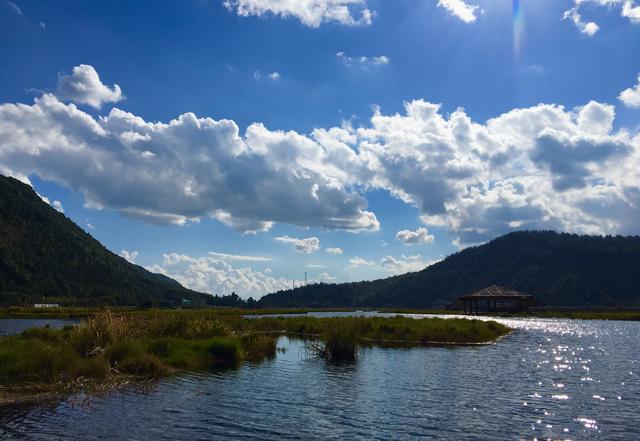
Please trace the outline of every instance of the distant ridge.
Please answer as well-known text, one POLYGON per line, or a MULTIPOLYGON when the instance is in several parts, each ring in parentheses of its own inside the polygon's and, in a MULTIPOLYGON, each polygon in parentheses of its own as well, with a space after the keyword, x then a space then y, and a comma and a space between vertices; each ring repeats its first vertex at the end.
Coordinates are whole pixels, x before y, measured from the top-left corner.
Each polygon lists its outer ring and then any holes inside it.
POLYGON ((421 271, 374 281, 339 284, 317 284, 267 295, 258 302, 262 307, 378 307, 441 308, 454 301, 460 296, 495 284, 528 293, 548 306, 599 307, 640 307, 640 236, 585 236, 547 231, 522 231, 501 236, 483 245, 465 249, 421 271))
POLYGON ((171 306, 180 305, 185 298, 196 304, 212 303, 215 297, 189 290, 171 278, 150 272, 139 266, 132 264, 111 252, 70 220, 44 202, 31 187, 13 178, 0 175, 0 305, 13 305, 25 303, 39 303, 44 300, 81 305, 144 305, 171 306))

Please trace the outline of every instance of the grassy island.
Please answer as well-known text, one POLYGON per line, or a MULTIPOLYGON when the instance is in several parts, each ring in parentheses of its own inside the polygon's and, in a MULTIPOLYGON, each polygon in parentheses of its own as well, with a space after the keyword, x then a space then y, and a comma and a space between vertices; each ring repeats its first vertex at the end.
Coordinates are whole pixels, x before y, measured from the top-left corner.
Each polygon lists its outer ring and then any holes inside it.
POLYGON ((494 322, 458 319, 434 319, 342 317, 338 318, 286 317, 244 318, 241 314, 208 310, 191 310, 179 311, 163 310, 114 312, 106 309, 90 316, 78 325, 58 330, 50 328, 31 328, 17 335, 0 337, 0 402, 9 402, 12 394, 63 393, 81 389, 104 388, 127 382, 160 377, 184 371, 236 366, 244 360, 257 361, 274 357, 276 352, 276 338, 281 335, 299 336, 314 342, 310 347, 320 356, 336 361, 354 359, 361 347, 373 345, 398 346, 434 344, 469 344, 488 343, 509 332, 509 328, 494 322))

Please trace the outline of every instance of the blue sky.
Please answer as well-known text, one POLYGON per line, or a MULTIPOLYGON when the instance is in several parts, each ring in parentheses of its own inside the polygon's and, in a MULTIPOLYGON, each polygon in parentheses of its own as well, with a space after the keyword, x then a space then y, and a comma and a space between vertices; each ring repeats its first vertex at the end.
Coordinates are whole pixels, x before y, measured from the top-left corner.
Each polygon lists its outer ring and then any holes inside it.
POLYGON ((150 8, 148 2, 0 1, 0 172, 30 182, 38 193, 112 250, 150 269, 165 273, 193 288, 217 294, 260 295, 301 280, 346 281, 377 278, 421 268, 462 248, 520 228, 545 228, 589 234, 638 234, 640 230, 640 5, 628 0, 502 0, 309 0, 302 2, 253 0, 162 2, 150 8))

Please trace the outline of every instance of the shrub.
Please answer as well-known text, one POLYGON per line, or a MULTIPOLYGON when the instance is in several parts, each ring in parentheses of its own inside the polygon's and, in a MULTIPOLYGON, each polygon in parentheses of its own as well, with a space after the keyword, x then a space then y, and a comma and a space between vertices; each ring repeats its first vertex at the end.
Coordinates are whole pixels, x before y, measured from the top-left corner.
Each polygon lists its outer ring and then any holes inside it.
POLYGON ((127 358, 122 361, 118 367, 120 371, 130 374, 150 378, 155 378, 165 374, 168 370, 167 368, 157 356, 150 354, 142 354, 142 355, 130 358, 127 358))
POLYGON ((20 334, 22 338, 27 339, 31 338, 49 341, 57 341, 61 340, 63 334, 61 331, 54 329, 47 325, 47 326, 40 328, 31 328, 27 329, 20 334))
POLYGON ((276 357, 276 339, 270 336, 255 334, 249 334, 242 337, 240 341, 245 355, 247 358, 253 361, 265 358, 271 359, 276 357))

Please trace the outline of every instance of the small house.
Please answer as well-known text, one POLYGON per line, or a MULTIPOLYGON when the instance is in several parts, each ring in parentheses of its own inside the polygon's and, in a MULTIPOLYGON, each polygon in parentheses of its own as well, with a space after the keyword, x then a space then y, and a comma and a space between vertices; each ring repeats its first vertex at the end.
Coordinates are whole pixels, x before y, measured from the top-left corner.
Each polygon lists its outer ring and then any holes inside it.
POLYGON ((530 295, 516 290, 496 285, 495 284, 476 292, 465 295, 460 298, 460 302, 463 306, 465 314, 474 314, 500 312, 518 312, 527 311, 530 306, 543 306, 543 304, 530 295))

